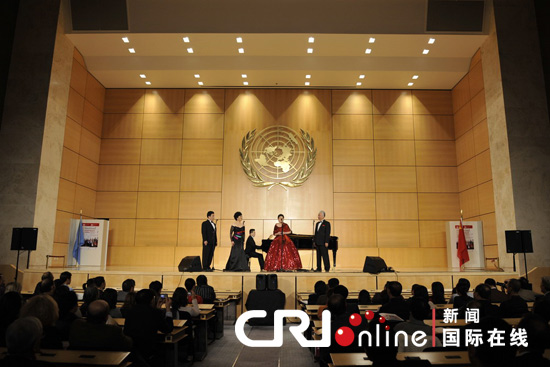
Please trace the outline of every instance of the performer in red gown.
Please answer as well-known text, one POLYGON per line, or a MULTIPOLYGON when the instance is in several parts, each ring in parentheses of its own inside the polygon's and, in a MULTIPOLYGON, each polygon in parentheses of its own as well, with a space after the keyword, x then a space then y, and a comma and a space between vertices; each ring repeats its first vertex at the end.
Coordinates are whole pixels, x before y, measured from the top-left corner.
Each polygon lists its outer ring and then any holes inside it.
POLYGON ((288 270, 296 270, 302 268, 301 260, 297 249, 292 241, 288 236, 291 232, 290 228, 284 221, 284 215, 279 213, 278 218, 279 223, 275 225, 273 233, 275 237, 271 244, 266 257, 264 269, 267 271, 288 270))

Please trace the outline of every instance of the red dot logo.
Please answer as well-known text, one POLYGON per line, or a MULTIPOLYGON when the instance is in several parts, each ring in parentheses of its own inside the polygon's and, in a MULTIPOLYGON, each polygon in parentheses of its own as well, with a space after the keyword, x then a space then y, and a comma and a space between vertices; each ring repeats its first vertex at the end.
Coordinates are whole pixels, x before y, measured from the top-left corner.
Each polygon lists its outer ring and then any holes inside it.
POLYGON ((390 330, 390 326, 388 325, 386 325, 385 328, 386 331, 389 331, 390 330))
POLYGON ((374 312, 372 311, 366 311, 365 314, 365 318, 370 321, 371 320, 374 318, 374 312))
POLYGON ((348 327, 345 327, 345 326, 338 329, 335 334, 335 339, 337 343, 338 344, 343 347, 346 347, 352 344, 355 336, 352 330, 348 327))
POLYGON ((361 323, 361 317, 359 314, 355 313, 351 315, 350 315, 349 319, 349 323, 353 326, 359 326, 361 323))
POLYGON ((382 316, 379 317, 379 321, 382 325, 382 323, 385 323, 386 319, 382 316))

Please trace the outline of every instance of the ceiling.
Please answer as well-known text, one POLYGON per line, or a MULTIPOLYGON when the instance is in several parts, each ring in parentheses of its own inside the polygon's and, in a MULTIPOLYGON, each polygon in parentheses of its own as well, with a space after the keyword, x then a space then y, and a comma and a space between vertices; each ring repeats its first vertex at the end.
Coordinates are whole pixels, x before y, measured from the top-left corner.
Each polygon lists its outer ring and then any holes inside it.
POLYGON ((483 34, 359 34, 209 33, 72 33, 67 35, 84 57, 89 71, 107 88, 195 88, 238 87, 345 88, 386 89, 451 89, 467 72, 471 58, 488 36, 483 34), (128 37, 130 42, 125 44, 121 37, 128 37), (242 44, 236 43, 236 37, 242 37, 242 44), (429 38, 435 38, 435 44, 428 44, 429 38), (237 52, 240 47, 244 48, 244 55, 237 52), (127 48, 134 48, 136 52, 132 55, 127 48), (187 52, 188 47, 193 47, 193 54, 187 52), (183 42, 183 37, 189 37, 189 43, 183 42), (314 43, 308 43, 309 37, 314 37, 314 43), (313 48, 313 53, 307 54, 307 48, 313 48), (430 50, 426 56, 422 52, 425 48, 430 50), (371 37, 375 38, 375 43, 368 43, 371 37), (364 53, 367 48, 373 51, 369 54, 364 53), (146 74, 146 79, 140 78, 140 74, 146 74), (412 80, 412 75, 418 75, 418 79, 412 80), (248 86, 243 85, 244 80, 248 82, 248 86))

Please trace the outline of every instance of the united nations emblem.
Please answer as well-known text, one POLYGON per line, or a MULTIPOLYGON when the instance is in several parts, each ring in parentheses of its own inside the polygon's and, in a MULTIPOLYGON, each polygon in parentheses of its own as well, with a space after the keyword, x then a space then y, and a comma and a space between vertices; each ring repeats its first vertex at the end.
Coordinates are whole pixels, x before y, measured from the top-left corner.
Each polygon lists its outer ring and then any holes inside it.
POLYGON ((308 133, 300 128, 300 136, 293 130, 285 126, 271 126, 256 134, 256 130, 249 131, 243 138, 241 148, 239 149, 241 164, 244 172, 254 186, 271 188, 276 185, 284 187, 297 187, 303 185, 310 175, 315 164, 317 150, 314 145, 314 140, 308 133))

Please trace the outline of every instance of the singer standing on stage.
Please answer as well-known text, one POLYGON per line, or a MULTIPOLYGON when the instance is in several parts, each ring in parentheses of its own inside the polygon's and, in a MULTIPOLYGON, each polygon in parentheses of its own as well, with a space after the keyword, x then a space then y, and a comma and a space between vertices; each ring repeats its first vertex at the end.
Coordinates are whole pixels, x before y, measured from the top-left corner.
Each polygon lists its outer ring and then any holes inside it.
POLYGON ((321 263, 321 258, 323 259, 324 267, 327 272, 330 270, 330 264, 328 252, 328 247, 330 240, 331 227, 330 222, 325 220, 325 215, 326 215, 324 211, 320 211, 318 214, 318 221, 315 226, 314 242, 317 252, 317 265, 316 272, 322 272, 321 263))
POLYGON ((217 244, 217 230, 215 222, 215 213, 212 211, 208 211, 207 215, 207 219, 202 224, 202 232, 203 248, 202 252, 203 262, 203 271, 212 271, 210 266, 212 262, 215 248, 217 244))

